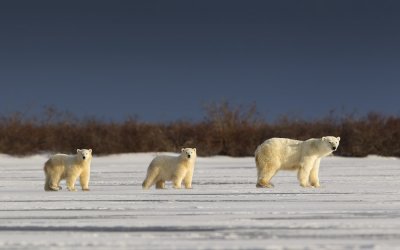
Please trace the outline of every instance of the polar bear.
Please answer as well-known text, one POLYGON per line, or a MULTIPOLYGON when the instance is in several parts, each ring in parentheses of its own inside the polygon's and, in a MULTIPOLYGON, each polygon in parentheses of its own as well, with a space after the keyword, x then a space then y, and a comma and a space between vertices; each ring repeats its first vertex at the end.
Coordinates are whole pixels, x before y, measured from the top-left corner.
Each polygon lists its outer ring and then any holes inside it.
POLYGON ((309 139, 305 141, 294 140, 283 138, 272 138, 267 140, 257 147, 255 154, 255 158, 258 178, 256 186, 259 187, 273 187, 273 184, 269 182, 279 169, 287 170, 297 170, 298 172, 297 176, 301 186, 304 187, 319 187, 320 185, 318 176, 320 163, 321 158, 330 154, 334 151, 336 151, 339 145, 340 137, 326 136, 327 137, 309 139))
POLYGON ((89 191, 90 168, 91 164, 92 156, 92 149, 77 149, 77 153, 75 155, 57 154, 50 157, 50 159, 46 161, 44 166, 45 178, 45 183, 44 187, 45 191, 57 191, 61 189, 60 182, 62 179, 66 179, 66 183, 68 191, 78 191, 75 187, 76 178, 80 177, 80 184, 83 191, 89 191))
POLYGON ((143 189, 148 189, 155 183, 156 185, 156 189, 165 189, 165 181, 169 181, 172 180, 173 184, 173 188, 181 188, 182 180, 186 189, 192 189, 192 180, 196 158, 197 156, 196 152, 196 148, 182 148, 180 156, 173 156, 161 155, 154 158, 151 162, 149 166, 147 171, 147 175, 142 185, 143 189))

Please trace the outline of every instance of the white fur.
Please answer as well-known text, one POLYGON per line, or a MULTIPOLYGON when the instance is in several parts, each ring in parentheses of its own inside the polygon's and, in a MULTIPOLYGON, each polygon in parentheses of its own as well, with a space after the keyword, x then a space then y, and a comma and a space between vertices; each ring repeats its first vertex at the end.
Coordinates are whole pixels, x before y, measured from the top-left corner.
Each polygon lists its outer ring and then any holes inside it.
POLYGON ((44 166, 45 178, 45 185, 44 187, 45 191, 57 191, 61 189, 60 182, 62 179, 66 179, 66 183, 68 191, 78 191, 75 187, 76 178, 80 177, 80 184, 83 191, 89 191, 90 168, 92 156, 92 149, 77 149, 77 154, 73 155, 60 154, 56 154, 50 157, 50 159, 46 162, 44 166))
POLYGON ((186 189, 192 188, 192 181, 195 163, 197 155, 196 152, 196 148, 182 148, 180 156, 171 156, 161 155, 154 158, 150 164, 147 171, 147 175, 142 185, 143 189, 149 189, 155 183, 157 189, 165 189, 165 181, 173 181, 173 188, 181 189, 181 184, 183 180, 186 189))
POLYGON ((330 154, 338 148, 340 137, 327 136, 325 137, 303 141, 281 138, 272 138, 267 140, 256 148, 255 155, 258 179, 257 182, 257 187, 274 187, 270 180, 276 174, 278 170, 298 170, 298 179, 302 187, 307 187, 311 186, 316 187, 320 186, 318 174, 321 158, 330 154))

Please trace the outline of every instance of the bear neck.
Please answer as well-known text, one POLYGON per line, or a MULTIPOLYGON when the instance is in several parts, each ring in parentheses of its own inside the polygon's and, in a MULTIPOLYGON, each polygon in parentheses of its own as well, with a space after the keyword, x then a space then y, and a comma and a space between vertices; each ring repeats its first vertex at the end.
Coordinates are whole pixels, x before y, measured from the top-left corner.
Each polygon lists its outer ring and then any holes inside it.
POLYGON ((319 152, 322 157, 326 156, 332 153, 332 150, 329 149, 325 144, 325 143, 321 144, 320 144, 318 148, 319 148, 319 152))
POLYGON ((314 155, 322 157, 326 156, 332 153, 332 149, 331 151, 327 146, 326 148, 325 142, 321 143, 322 139, 308 139, 309 143, 311 143, 312 147, 316 149, 314 155))

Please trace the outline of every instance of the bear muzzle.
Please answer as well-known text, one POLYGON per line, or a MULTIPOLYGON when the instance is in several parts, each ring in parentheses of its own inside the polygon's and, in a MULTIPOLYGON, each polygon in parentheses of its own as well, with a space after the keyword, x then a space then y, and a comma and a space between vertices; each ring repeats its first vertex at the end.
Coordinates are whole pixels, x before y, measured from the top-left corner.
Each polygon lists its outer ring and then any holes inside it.
POLYGON ((332 145, 332 150, 335 151, 336 151, 337 147, 333 146, 332 145))

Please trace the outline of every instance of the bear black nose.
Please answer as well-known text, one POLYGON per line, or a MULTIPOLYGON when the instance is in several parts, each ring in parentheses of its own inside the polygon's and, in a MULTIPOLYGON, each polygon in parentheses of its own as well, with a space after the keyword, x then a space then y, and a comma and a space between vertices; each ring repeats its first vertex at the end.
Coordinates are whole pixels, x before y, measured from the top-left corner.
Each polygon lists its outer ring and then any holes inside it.
POLYGON ((337 148, 333 146, 332 149, 332 150, 336 150, 337 148))
POLYGON ((191 158, 191 155, 188 155, 188 158, 191 158))
POLYGON ((85 159, 85 156, 83 156, 83 159, 85 159))

